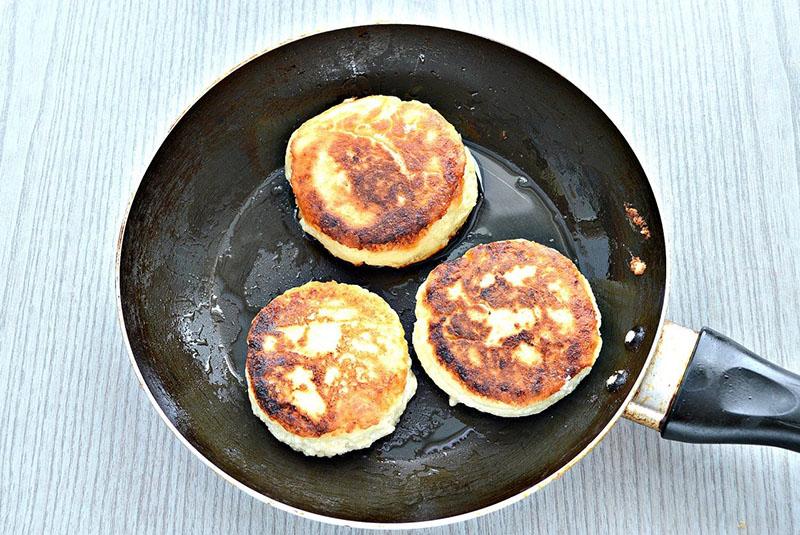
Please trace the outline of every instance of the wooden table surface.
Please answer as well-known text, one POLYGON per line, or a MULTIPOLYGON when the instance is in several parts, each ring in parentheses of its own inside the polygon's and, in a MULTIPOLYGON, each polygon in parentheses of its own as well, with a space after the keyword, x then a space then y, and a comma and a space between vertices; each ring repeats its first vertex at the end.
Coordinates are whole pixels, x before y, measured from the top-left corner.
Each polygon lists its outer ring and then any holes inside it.
MULTIPOLYGON (((753 2, 465 2, 216 2, 56 0, 0 2, 0 303, 0 530, 9 533, 345 533, 351 531, 295 517, 253 500, 216 476, 178 442, 156 414, 134 377, 117 324, 113 281, 115 242, 123 208, 170 124, 212 81, 242 60, 287 39, 322 29, 375 21, 434 23, 492 36, 539 57, 576 82, 627 131, 671 214, 673 278, 668 317, 691 327, 711 325, 784 366, 800 371, 800 64, 800 8, 797 1, 753 2)), ((560 480, 508 509, 429 533, 800 533, 800 455, 765 447, 684 445, 661 440, 656 433, 622 420, 599 447, 560 480)))

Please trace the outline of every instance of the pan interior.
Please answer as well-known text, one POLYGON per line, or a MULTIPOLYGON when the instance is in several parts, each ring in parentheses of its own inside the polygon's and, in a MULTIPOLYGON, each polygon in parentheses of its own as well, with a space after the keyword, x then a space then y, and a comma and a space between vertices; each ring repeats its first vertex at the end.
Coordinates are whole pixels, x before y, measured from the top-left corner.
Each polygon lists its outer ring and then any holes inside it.
POLYGON ((467 34, 425 27, 388 25, 340 30, 310 37, 273 50, 233 72, 195 104, 169 135, 148 169, 133 204, 123 239, 120 280, 123 315, 137 366, 164 413, 192 445, 227 474, 264 495, 300 509, 334 517, 369 522, 410 522, 448 517, 485 507, 521 492, 559 470, 604 429, 623 402, 652 345, 664 298, 665 265, 663 233, 656 204, 640 165, 618 131, 587 97, 553 71, 519 52, 467 34), (510 238, 533 239, 557 249, 573 259, 592 284, 603 318, 603 349, 594 370, 571 395, 538 416, 507 420, 449 404, 414 360, 419 389, 393 433, 370 448, 331 459, 306 458, 275 441, 250 409, 242 376, 247 328, 258 309, 287 289, 311 280, 334 280, 362 285, 384 297, 399 314, 410 341, 415 291, 433 267, 479 243, 510 238), (292 196, 281 167, 288 136, 301 122, 347 97, 386 93, 430 103, 460 130, 477 159, 483 178, 480 201, 464 229, 433 259, 401 270, 353 267, 330 256, 298 227, 292 196), (648 222, 652 238, 646 240, 626 218, 625 203, 635 206, 648 222), (625 333, 636 325, 645 329, 644 343, 635 352, 624 348, 625 333), (632 379, 613 393, 604 388, 607 377, 620 368, 632 379), (641 277, 629 271, 631 255, 640 256, 649 266, 641 277))

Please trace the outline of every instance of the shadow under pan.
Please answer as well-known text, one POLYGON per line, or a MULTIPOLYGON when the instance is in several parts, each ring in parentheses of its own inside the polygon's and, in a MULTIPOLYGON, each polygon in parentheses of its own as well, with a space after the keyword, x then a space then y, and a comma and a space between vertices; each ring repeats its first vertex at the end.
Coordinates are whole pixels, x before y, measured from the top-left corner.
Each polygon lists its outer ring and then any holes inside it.
POLYGON ((176 125, 149 165, 131 208, 122 244, 120 270, 122 313, 135 360, 149 389, 171 423, 203 455, 223 471, 259 493, 302 510, 338 518, 369 522, 410 522, 457 516, 502 501, 549 477, 576 456, 609 424, 625 399, 649 352, 660 319, 666 274, 663 233, 655 201, 639 163, 616 128, 586 96, 555 72, 517 51, 468 34, 426 27, 388 25, 339 30, 306 38, 270 51, 234 71, 202 97, 176 125), (592 285, 602 316, 603 349, 594 369, 574 393, 539 415, 518 419, 502 419, 459 406, 453 407, 422 371, 412 353, 419 388, 393 433, 368 449, 329 459, 307 458, 276 441, 251 411, 242 377, 247 329, 256 312, 281 292, 314 279, 358 284, 382 296, 399 314, 410 343, 416 289, 432 268, 477 244, 508 238, 528 238, 555 248, 574 260, 592 285), (386 94, 428 102, 456 127, 474 152, 483 176, 480 201, 467 224, 446 249, 422 263, 402 269, 355 267, 334 258, 301 231, 296 219, 294 202, 281 166, 288 137, 300 123, 347 97, 386 94), (625 202, 637 207, 648 221, 653 238, 645 241, 626 220, 625 202), (634 326, 644 327, 645 341, 637 351, 625 350, 624 334, 634 326), (631 380, 615 392, 606 391, 605 380, 617 369, 628 370, 631 380), (632 253, 643 258, 649 267, 642 277, 633 276, 628 265, 632 253))

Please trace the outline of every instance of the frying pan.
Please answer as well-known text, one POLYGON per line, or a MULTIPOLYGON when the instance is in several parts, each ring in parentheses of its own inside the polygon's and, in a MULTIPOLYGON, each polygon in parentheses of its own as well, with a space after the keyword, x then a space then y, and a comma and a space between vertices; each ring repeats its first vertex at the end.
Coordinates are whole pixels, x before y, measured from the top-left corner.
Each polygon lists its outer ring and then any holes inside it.
POLYGON ((226 76, 197 101, 174 126, 149 165, 135 195, 120 234, 117 269, 119 313, 134 367, 154 406, 183 443, 229 482, 273 506, 324 521, 369 527, 424 527, 472 517, 509 504, 558 477, 592 448, 622 414, 682 441, 759 443, 800 450, 800 378, 770 364, 712 330, 693 331, 664 321, 669 272, 666 236, 656 198, 636 155, 610 119, 583 93, 556 72, 521 52, 471 34, 423 26, 380 25, 342 29, 303 38, 255 57, 226 76), (412 331, 415 290, 433 267, 481 242, 522 237, 550 245, 573 259, 592 285, 602 316, 603 350, 593 370, 572 394, 541 414, 519 419, 496 418, 461 406, 452 407, 414 361, 419 388, 393 433, 367 449, 328 459, 308 458, 277 442, 251 412, 243 379, 246 333, 255 312, 283 291, 313 279, 357 283, 383 296, 399 314, 407 334, 412 331), (292 196, 281 167, 288 136, 302 122, 345 98, 383 93, 428 102, 455 126, 476 155, 483 176, 480 201, 466 225, 445 250, 425 262, 400 270, 350 266, 332 257, 298 228, 292 196), (633 274, 630 263, 634 255, 647 263, 644 274, 633 274))

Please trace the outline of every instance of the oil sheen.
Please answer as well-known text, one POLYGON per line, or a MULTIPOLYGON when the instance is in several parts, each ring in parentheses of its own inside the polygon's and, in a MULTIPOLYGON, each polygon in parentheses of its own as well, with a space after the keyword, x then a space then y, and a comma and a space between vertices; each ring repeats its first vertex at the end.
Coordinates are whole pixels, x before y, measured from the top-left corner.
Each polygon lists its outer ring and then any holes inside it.
MULTIPOLYGON (((415 295, 418 287, 437 264, 456 258, 475 245, 503 239, 524 238, 548 245, 576 261, 572 239, 564 221, 552 203, 532 179, 512 164, 480 146, 468 144, 479 166, 481 179, 478 202, 464 226, 444 249, 425 261, 402 269, 366 267, 355 267, 328 254, 319 243, 303 233, 298 223, 293 196, 282 169, 272 172, 240 207, 223 237, 210 277, 213 282, 209 305, 211 311, 206 345, 195 348, 198 355, 212 350, 222 354, 212 361, 227 369, 208 371, 216 377, 224 374, 244 388, 244 364, 246 356, 246 335, 253 317, 268 302, 288 289, 312 280, 332 280, 359 285, 383 297, 399 315, 409 342, 414 320, 415 295)), ((378 441, 373 447, 353 455, 377 456, 382 461, 401 464, 405 461, 427 459, 425 465, 436 471, 436 459, 460 444, 472 441, 509 442, 514 440, 513 419, 493 423, 490 437, 480 430, 480 419, 486 417, 461 406, 449 407, 446 396, 428 378, 417 362, 412 350, 413 370, 419 382, 418 389, 393 434, 378 441)))

